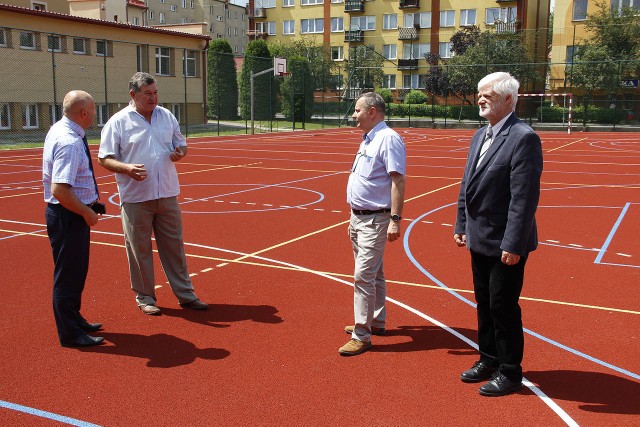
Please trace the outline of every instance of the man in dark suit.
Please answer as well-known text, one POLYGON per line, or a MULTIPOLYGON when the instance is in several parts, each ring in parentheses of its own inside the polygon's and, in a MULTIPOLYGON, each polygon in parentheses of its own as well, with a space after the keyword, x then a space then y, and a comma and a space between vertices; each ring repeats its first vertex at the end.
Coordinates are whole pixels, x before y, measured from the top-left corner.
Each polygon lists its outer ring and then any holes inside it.
POLYGON ((491 380, 478 389, 480 394, 486 396, 500 396, 509 394, 522 389, 522 363, 524 344, 521 310, 518 302, 523 285, 524 269, 529 253, 536 249, 538 242, 535 216, 540 194, 540 180, 543 164, 540 138, 530 127, 518 119, 514 113, 518 95, 519 82, 508 73, 498 72, 484 77, 478 84, 479 115, 488 120, 489 125, 480 129, 473 136, 460 189, 454 239, 458 246, 466 246, 471 254, 474 291, 477 304, 479 359, 470 369, 462 373, 461 381, 473 383, 491 380))

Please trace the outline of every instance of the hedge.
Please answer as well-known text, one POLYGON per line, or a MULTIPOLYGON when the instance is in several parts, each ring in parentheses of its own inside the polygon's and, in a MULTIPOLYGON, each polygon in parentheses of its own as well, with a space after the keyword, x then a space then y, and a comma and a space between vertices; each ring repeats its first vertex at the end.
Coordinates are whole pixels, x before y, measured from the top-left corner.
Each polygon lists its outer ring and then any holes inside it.
MULTIPOLYGON (((588 106, 587 113, 586 122, 593 123, 618 124, 627 118, 627 110, 604 108, 595 106, 588 106)), ((564 113, 564 121, 568 121, 568 108, 559 107, 541 107, 537 109, 537 117, 540 122, 562 122, 564 113)), ((572 118, 572 123, 583 123, 585 112, 584 106, 578 106, 573 109, 572 118)))

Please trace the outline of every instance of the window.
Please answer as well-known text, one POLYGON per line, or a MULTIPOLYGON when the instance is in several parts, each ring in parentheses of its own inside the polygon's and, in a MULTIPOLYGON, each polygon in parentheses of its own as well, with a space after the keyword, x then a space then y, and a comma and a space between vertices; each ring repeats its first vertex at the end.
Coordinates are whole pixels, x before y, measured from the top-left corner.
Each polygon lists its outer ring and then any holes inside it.
POLYGON ((189 7, 193 9, 194 7, 194 2, 195 1, 191 0, 189 2, 189 7))
POLYGON ((166 47, 155 47, 155 56, 156 74, 168 76, 171 75, 170 66, 170 61, 171 57, 170 52, 170 48, 166 47))
POLYGON ((403 88, 411 89, 426 88, 426 75, 409 75, 405 74, 403 77, 403 88))
POLYGON ((574 62, 575 55, 576 55, 578 50, 578 46, 567 46, 566 49, 566 58, 565 63, 570 64, 574 62))
POLYGON ((392 89, 396 88, 396 75, 394 74, 387 74, 383 75, 383 80, 382 87, 392 89))
POLYGON ((393 44, 389 44, 391 45, 383 45, 383 55, 385 59, 391 59, 389 60, 397 59, 397 45, 393 44))
POLYGON ((283 21, 283 34, 285 34, 290 35, 295 34, 295 21, 293 20, 287 20, 283 21))
POLYGON ((46 3, 34 2, 32 2, 32 8, 33 10, 42 11, 47 11, 47 7, 46 3))
POLYGON ((181 17, 183 18, 181 20, 182 24, 186 24, 188 21, 189 20, 185 17, 181 17))
POLYGON ((170 11, 175 12, 177 9, 178 8, 174 5, 170 5, 170 11))
MULTIPOLYGON (((587 16, 588 0, 574 0, 573 5, 573 20, 586 20, 587 16)), ((613 5, 613 0, 612 3, 613 5)))
POLYGON ((187 7, 187 0, 181 0, 181 7, 184 9, 188 8, 187 7))
POLYGON ((87 40, 83 38, 74 38, 72 39, 73 49, 73 53, 76 54, 87 54, 87 40))
POLYGON ((282 6, 285 7, 293 7, 294 5, 294 0, 282 0, 282 6))
POLYGON ((210 5, 209 8, 209 14, 212 15, 214 14, 214 6, 210 5))
POLYGON ((507 7, 503 8, 486 8, 486 25, 493 25, 497 21, 505 23, 515 23, 516 19, 516 7, 507 7))
POLYGON ((302 5, 308 5, 323 4, 324 2, 324 0, 301 0, 300 3, 302 5))
POLYGON ((364 31, 370 31, 375 30, 376 24, 376 16, 361 16, 359 17, 352 17, 350 24, 350 30, 355 31, 359 30, 364 31))
POLYGON ((455 26, 455 11, 451 10, 440 11, 440 27, 451 27, 455 26))
POLYGON ((334 61, 341 61, 344 59, 343 54, 343 47, 341 46, 332 46, 331 49, 331 59, 334 61))
MULTIPOLYGON (((259 22, 255 23, 255 26, 256 32, 261 33, 265 33, 269 35, 275 35, 276 33, 276 23, 275 21, 272 21, 268 22, 259 22)), ((228 29, 228 35, 230 35, 230 33, 231 29, 229 27, 228 29)))
POLYGON ((632 8, 640 11, 640 0, 611 0, 610 7, 612 11, 615 10, 619 10, 624 7, 630 7, 632 8))
MULTIPOLYGON (((276 6, 276 0, 256 0, 255 3, 255 8, 275 8, 276 6)), ((228 11, 228 17, 230 17, 230 11, 228 11)))
POLYGON ((336 18, 331 18, 331 32, 343 32, 344 30, 344 18, 342 17, 338 17, 336 18))
POLYGON ((397 14, 384 14, 383 17, 383 30, 396 29, 397 29, 397 14))
POLYGON ((35 50, 36 48, 36 40, 35 33, 31 32, 20 32, 20 48, 23 49, 35 50))
POLYGON ((431 12, 422 12, 420 13, 408 13, 404 15, 404 27, 406 28, 418 26, 420 28, 431 28, 431 12))
POLYGON ((31 129, 38 128, 39 125, 37 104, 24 104, 22 114, 23 112, 23 129, 31 129))
POLYGON ((149 68, 148 59, 148 45, 136 45, 136 70, 139 72, 147 72, 149 68))
POLYGON ((441 58, 449 58, 452 56, 451 47, 451 43, 449 42, 440 42, 439 45, 439 54, 441 58))
POLYGON ((171 111, 174 116, 179 123, 180 121, 181 113, 180 115, 181 109, 181 105, 179 104, 172 104, 171 109, 171 111))
POLYGON ((460 26, 472 26, 476 24, 476 9, 468 9, 466 10, 461 10, 460 13, 460 26))
POLYGON ((331 75, 330 78, 329 85, 330 89, 335 90, 340 90, 342 89, 344 85, 344 81, 343 76, 339 74, 340 75, 331 75))
POLYGON ((109 41, 103 40, 97 40, 96 43, 96 55, 99 56, 110 56, 109 41))
POLYGON ((187 50, 186 55, 184 59, 184 75, 187 77, 197 77, 197 52, 194 50, 187 50))
POLYGON ((8 47, 8 37, 7 30, 3 28, 0 28, 0 47, 8 47))
POLYGON ((106 104, 97 104, 96 107, 96 119, 97 123, 100 127, 105 125, 109 118, 109 114, 108 105, 106 104))
POLYGON ((148 18, 149 20, 153 20, 155 19, 154 15, 154 11, 148 11, 148 18))
POLYGON ((343 0, 331 0, 331 3, 342 3, 345 1, 343 0))
POLYGON ((159 15, 159 22, 162 24, 166 22, 165 18, 165 14, 164 12, 160 12, 159 15))
POLYGON ((322 33, 324 29, 324 20, 321 18, 317 19, 301 19, 301 34, 312 33, 322 33))
POLYGON ((140 25, 140 18, 138 17, 133 17, 132 20, 132 24, 134 25, 138 25, 136 26, 140 25))
POLYGON ((412 44, 404 44, 404 59, 424 59, 424 56, 430 52, 430 43, 416 43, 412 44))
POLYGON ((56 35, 49 35, 48 38, 48 51, 51 52, 61 52, 62 50, 62 44, 61 37, 56 35))
POLYGON ((11 124, 10 115, 10 104, 0 104, 0 129, 10 129, 11 124))
POLYGON ((62 111, 62 106, 59 104, 51 104, 50 107, 50 119, 51 119, 50 123, 53 124, 60 120, 63 116, 62 111))

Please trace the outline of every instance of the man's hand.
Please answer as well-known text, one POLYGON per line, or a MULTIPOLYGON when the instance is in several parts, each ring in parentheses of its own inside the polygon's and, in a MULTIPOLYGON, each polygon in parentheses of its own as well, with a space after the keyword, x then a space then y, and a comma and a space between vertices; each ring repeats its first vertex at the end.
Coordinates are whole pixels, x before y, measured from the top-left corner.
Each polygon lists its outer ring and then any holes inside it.
POLYGON ((144 164, 128 164, 128 170, 126 173, 128 176, 137 181, 142 181, 146 178, 147 174, 147 172, 145 168, 144 169, 144 164))
POLYGON ((399 221, 390 221, 388 228, 387 234, 387 238, 389 242, 392 242, 396 240, 401 236, 400 225, 399 221))
POLYGON ((466 245, 466 235, 464 234, 454 234, 454 240, 458 247, 461 247, 466 245))
POLYGON ((94 226, 98 223, 99 218, 98 215, 92 209, 88 208, 87 210, 83 212, 83 218, 89 227, 94 226))
POLYGON ((184 150, 183 151, 183 147, 176 147, 174 151, 170 153, 170 158, 172 162, 176 162, 182 159, 186 154, 186 146, 184 150))
POLYGON ((510 266, 518 263, 520 259, 520 255, 514 254, 504 251, 503 250, 501 259, 502 263, 510 266))

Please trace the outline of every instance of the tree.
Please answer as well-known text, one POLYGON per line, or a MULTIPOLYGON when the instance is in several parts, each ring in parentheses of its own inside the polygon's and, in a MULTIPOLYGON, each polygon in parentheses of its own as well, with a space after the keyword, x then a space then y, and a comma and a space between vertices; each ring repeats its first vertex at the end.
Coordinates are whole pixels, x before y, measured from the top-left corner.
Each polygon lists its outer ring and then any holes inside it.
MULTIPOLYGON (((268 46, 264 40, 256 40, 248 43, 244 59, 240 76, 240 110, 242 118, 247 119, 251 117, 251 97, 250 80, 251 72, 255 74, 273 67, 273 60, 269 52, 268 46)), ((254 118, 258 120, 269 120, 274 117, 278 107, 277 85, 273 73, 268 72, 254 78, 254 118)))
POLYGON ((293 118, 296 121, 307 121, 312 117, 314 106, 314 84, 309 62, 304 58, 299 56, 288 59, 288 69, 292 76, 286 78, 280 87, 282 96, 282 113, 289 119, 293 118))
POLYGON ((286 44, 280 41, 268 44, 270 52, 273 57, 291 58, 298 57, 306 58, 315 88, 320 89, 326 89, 330 86, 332 68, 336 67, 335 63, 330 58, 330 46, 316 43, 313 39, 307 38, 298 39, 286 44))
POLYGON ((364 45, 351 47, 349 60, 346 65, 346 70, 348 77, 348 88, 373 89, 381 85, 383 78, 383 67, 384 57, 379 54, 374 50, 369 47, 364 45))
POLYGON ((451 46, 451 50, 454 55, 461 55, 465 53, 468 48, 477 44, 480 34, 481 33, 479 27, 475 25, 468 27, 464 27, 459 30, 452 36, 450 40, 451 46))
POLYGON ((208 116, 210 119, 217 118, 223 120, 233 120, 237 119, 238 113, 238 89, 235 62, 231 46, 227 40, 223 39, 215 39, 209 44, 207 74, 207 96, 208 116))

